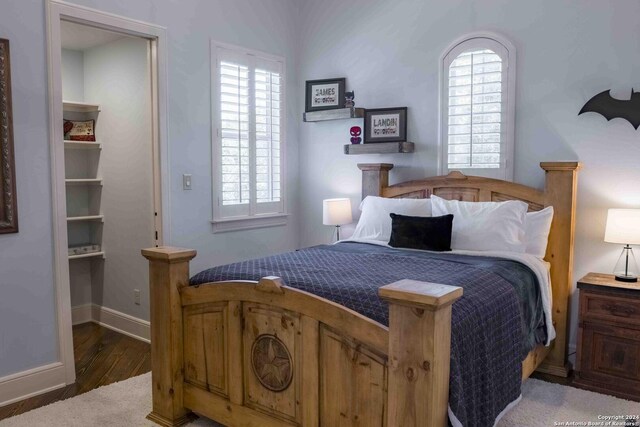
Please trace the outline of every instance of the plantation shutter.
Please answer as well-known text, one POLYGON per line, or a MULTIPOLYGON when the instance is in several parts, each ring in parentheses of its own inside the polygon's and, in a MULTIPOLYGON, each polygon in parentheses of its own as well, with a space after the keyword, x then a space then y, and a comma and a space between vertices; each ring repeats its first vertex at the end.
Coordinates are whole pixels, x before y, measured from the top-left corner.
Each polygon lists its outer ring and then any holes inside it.
POLYGON ((461 170, 466 173, 504 179, 507 163, 512 155, 513 112, 508 105, 509 97, 508 53, 505 47, 496 41, 488 39, 469 39, 455 48, 446 56, 444 61, 445 83, 444 103, 442 107, 445 111, 442 127, 445 131, 442 141, 445 145, 443 160, 448 170, 461 170))
POLYGON ((282 212, 283 208, 281 180, 282 171, 281 154, 282 139, 281 124, 282 88, 281 63, 225 48, 217 48, 217 94, 216 98, 217 128, 216 160, 218 185, 217 205, 213 217, 230 218, 282 212))
POLYGON ((256 209, 258 213, 265 213, 282 210, 281 183, 281 155, 282 137, 281 120, 282 104, 281 93, 282 89, 281 68, 281 63, 261 58, 255 58, 255 116, 256 126, 255 130, 256 148, 256 199, 257 205, 256 209))
POLYGON ((483 49, 461 53, 449 66, 449 116, 448 161, 450 169, 463 168, 500 168, 502 116, 502 60, 496 53, 488 49, 483 49))

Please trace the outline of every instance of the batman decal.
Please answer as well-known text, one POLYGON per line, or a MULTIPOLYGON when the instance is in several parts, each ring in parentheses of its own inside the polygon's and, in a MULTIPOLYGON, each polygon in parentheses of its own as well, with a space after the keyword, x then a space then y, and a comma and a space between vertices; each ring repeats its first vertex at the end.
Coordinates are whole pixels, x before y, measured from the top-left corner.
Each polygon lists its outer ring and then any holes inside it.
POLYGON ((623 118, 630 122, 636 130, 640 127, 640 92, 634 92, 632 88, 631 98, 628 100, 620 100, 612 97, 609 90, 601 92, 590 99, 583 107, 578 115, 588 112, 595 112, 600 114, 608 120, 615 118, 623 118))

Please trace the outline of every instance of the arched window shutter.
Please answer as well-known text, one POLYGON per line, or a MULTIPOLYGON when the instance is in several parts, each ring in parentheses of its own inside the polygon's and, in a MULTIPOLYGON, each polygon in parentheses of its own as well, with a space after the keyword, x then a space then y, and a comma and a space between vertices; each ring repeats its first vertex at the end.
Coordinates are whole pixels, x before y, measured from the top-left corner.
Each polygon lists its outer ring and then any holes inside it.
POLYGON ((515 60, 515 48, 508 42, 494 35, 472 35, 456 42, 445 54, 442 61, 440 145, 441 149, 441 173, 457 170, 470 174, 509 180, 513 178, 515 60))

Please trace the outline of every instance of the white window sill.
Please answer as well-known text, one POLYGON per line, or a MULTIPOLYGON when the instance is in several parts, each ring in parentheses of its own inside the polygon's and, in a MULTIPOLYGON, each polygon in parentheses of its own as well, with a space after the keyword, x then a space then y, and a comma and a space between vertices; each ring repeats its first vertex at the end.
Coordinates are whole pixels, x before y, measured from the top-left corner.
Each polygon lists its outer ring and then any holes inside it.
POLYGON ((271 227, 283 226, 287 224, 288 213, 279 213, 277 214, 267 214, 248 217, 229 218, 219 219, 215 219, 211 221, 214 233, 219 233, 271 227))

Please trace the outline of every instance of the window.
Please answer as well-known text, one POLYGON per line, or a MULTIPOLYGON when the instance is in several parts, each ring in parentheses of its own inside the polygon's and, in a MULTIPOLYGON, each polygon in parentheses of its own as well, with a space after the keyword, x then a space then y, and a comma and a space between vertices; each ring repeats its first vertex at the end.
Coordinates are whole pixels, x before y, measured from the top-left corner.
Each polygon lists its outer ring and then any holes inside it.
POLYGON ((515 49, 512 44, 500 37, 492 34, 478 34, 458 40, 445 54, 442 63, 440 144, 441 156, 441 173, 447 173, 452 170, 459 170, 467 174, 510 180, 513 178, 515 75, 515 49))
POLYGON ((214 163, 213 168, 214 207, 213 224, 221 231, 283 224, 284 219, 283 157, 284 113, 284 80, 282 59, 242 49, 212 43, 213 121, 214 125, 213 140, 214 163))

